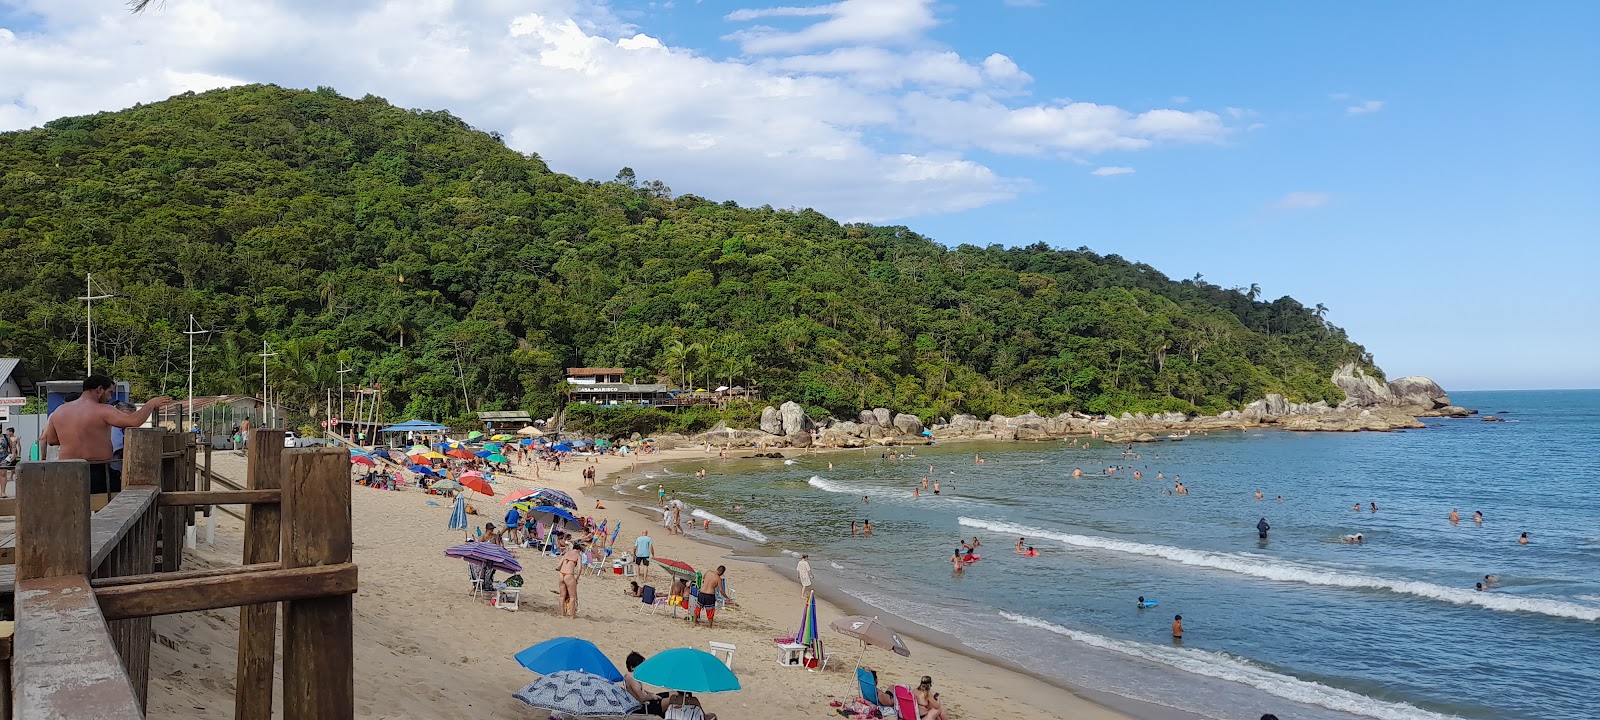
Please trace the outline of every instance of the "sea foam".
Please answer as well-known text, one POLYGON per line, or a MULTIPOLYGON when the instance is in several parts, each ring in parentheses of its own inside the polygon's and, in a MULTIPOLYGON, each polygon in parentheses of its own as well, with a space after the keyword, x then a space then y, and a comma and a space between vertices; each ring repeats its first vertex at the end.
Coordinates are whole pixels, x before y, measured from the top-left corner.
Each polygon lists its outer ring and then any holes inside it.
POLYGON ((746 538, 759 543, 768 543, 768 537, 763 534, 744 525, 721 517, 702 509, 696 509, 690 514, 694 517, 711 520, 712 522, 746 538))
POLYGON ((1549 598, 1531 597, 1448 587, 1426 582, 1400 580, 1342 572, 1314 566, 1272 559, 1259 555, 1205 551, 1059 532, 1007 522, 960 517, 959 525, 998 532, 1005 535, 1046 538, 1074 546, 1164 559, 1186 565, 1214 569, 1270 580, 1330 587, 1382 590, 1463 605, 1475 605, 1502 612, 1526 612, 1587 621, 1600 620, 1600 608, 1549 598))
POLYGON ((1232 655, 1186 648, 1169 647, 1116 639, 1068 628, 1036 618, 1001 611, 999 616, 1023 626, 1045 630, 1093 647, 1148 661, 1152 661, 1194 674, 1244 684, 1284 699, 1382 720, 1452 720, 1452 716, 1435 713, 1407 704, 1379 700, 1353 692, 1273 672, 1232 655))

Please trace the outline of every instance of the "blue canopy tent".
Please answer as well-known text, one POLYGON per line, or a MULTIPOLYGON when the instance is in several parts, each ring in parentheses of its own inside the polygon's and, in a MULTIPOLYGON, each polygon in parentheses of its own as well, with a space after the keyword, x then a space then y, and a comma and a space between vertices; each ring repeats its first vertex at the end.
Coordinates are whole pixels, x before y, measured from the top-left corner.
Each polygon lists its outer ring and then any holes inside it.
POLYGON ((449 430, 447 426, 418 419, 413 419, 401 423, 380 429, 380 433, 417 431, 418 432, 435 432, 449 430))

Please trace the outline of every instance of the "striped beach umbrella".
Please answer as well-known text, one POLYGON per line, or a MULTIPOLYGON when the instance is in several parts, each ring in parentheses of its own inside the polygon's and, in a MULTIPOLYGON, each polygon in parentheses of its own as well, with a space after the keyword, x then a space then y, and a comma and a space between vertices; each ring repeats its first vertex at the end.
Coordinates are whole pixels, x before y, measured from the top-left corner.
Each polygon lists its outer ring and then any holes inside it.
POLYGON ((535 494, 527 497, 537 499, 548 504, 565 507, 574 510, 578 507, 574 499, 568 494, 561 491, 548 488, 538 488, 534 489, 535 494))
POLYGON ((509 550, 497 544, 480 542, 470 542, 449 548, 444 551, 445 556, 460 558, 472 563, 511 573, 521 572, 522 567, 509 550))

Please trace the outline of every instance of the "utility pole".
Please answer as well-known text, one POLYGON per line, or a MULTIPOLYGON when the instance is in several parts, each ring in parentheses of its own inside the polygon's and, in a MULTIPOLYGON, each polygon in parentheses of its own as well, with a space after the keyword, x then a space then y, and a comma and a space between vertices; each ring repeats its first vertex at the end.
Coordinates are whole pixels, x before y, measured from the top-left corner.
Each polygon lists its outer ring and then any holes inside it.
POLYGON ((271 427, 270 412, 270 404, 268 398, 268 390, 267 359, 279 354, 269 352, 268 342, 263 338, 263 352, 259 354, 262 358, 262 381, 263 417, 266 418, 265 427, 271 427))
POLYGON ((195 335, 210 333, 210 331, 196 328, 196 322, 194 316, 189 314, 189 328, 183 333, 188 336, 189 348, 188 387, 188 401, 183 412, 183 417, 180 421, 179 430, 185 433, 189 428, 189 421, 193 410, 194 388, 194 339, 195 335))
POLYGON ((86 274, 86 295, 77 299, 86 301, 86 367, 85 376, 92 375, 93 337, 92 304, 93 300, 112 298, 113 294, 94 295, 92 274, 86 274))
POLYGON ((341 357, 340 364, 340 370, 338 370, 340 385, 340 394, 339 413, 338 417, 345 420, 345 396, 344 375, 354 369, 352 368, 346 368, 341 357))

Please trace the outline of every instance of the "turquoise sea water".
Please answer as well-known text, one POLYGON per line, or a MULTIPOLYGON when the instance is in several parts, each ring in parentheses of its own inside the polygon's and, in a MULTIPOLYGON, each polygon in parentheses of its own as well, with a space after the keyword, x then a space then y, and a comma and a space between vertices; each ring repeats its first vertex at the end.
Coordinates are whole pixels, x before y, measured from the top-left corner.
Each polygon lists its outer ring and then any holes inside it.
POLYGON ((891 462, 877 450, 810 456, 788 466, 776 460, 709 461, 706 482, 688 476, 701 462, 618 486, 636 495, 640 484, 662 482, 727 533, 730 521, 768 548, 809 552, 822 580, 869 604, 955 636, 967 645, 1076 684, 1217 718, 1253 718, 1265 711, 1296 718, 1532 718, 1578 720, 1600 715, 1600 391, 1458 393, 1456 402, 1509 420, 1437 419, 1438 427, 1400 433, 1312 434, 1251 430, 1132 447, 1073 448, 1065 442, 919 447, 917 458, 891 462), (947 560, 962 538, 980 537, 984 558, 957 577, 947 560), (931 463, 945 493, 911 497, 931 463), (1175 613, 1183 614, 1187 632, 1181 644, 1173 643, 1168 627, 1175 613), (1037 558, 1016 557, 1010 549, 1020 536, 1042 552, 1037 558), (851 537, 849 521, 871 518, 874 537, 851 537), (1128 468, 1112 476, 1070 477, 1074 467, 1093 473, 1117 464, 1128 468), (1258 541, 1254 525, 1264 515, 1273 526, 1268 541, 1258 541), (1191 494, 1163 494, 1178 474, 1191 494), (1160 598, 1156 610, 1136 609, 1139 595, 1160 598), (1488 573, 1501 580, 1487 592, 1472 589, 1488 573), (1341 544, 1340 536, 1361 532, 1367 543, 1341 544), (1463 517, 1457 526, 1446 520, 1452 507, 1463 517))

